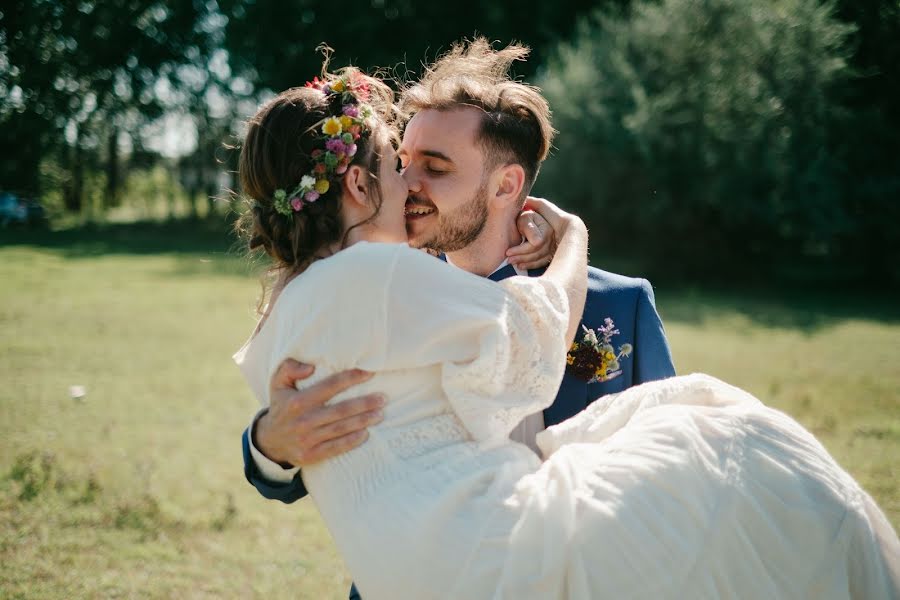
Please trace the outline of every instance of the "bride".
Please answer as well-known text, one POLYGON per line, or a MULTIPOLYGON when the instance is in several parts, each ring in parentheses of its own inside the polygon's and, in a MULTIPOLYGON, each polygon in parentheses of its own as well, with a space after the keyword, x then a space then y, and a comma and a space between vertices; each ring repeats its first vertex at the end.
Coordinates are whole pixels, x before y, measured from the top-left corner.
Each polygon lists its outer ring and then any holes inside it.
POLYGON ((365 600, 408 598, 592 598, 596 597, 747 598, 892 598, 900 596, 900 543, 875 503, 808 432, 784 414, 768 408, 747 393, 708 376, 694 375, 646 384, 597 401, 584 412, 538 435, 543 460, 507 436, 518 422, 553 402, 584 303, 587 233, 581 220, 544 201, 535 206, 554 229, 559 246, 550 266, 541 278, 513 277, 498 284, 465 272, 406 245, 404 210, 408 189, 397 171, 392 96, 386 85, 351 68, 278 95, 251 120, 241 155, 240 182, 253 207, 244 218, 250 247, 265 250, 283 276, 255 332, 234 358, 263 406, 268 404, 269 377, 286 357, 318 365, 313 382, 350 367, 376 373, 355 395, 378 390, 386 393, 385 417, 362 447, 303 469, 304 481, 365 600))

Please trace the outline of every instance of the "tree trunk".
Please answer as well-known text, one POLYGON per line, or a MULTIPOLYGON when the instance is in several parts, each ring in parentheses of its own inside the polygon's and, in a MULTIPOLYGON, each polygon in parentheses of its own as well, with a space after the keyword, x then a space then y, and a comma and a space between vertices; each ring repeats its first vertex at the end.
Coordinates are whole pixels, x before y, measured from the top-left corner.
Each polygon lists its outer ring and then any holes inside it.
POLYGON ((118 146, 118 129, 113 126, 108 138, 108 151, 106 169, 106 186, 104 200, 104 210, 118 205, 119 192, 121 175, 120 170, 118 146))
POLYGON ((172 169, 167 169, 168 181, 167 187, 168 191, 168 216, 169 220, 175 220, 177 217, 176 205, 177 207, 177 193, 180 186, 178 179, 172 169))
POLYGON ((74 144, 69 153, 70 159, 70 173, 71 177, 64 194, 64 203, 67 210, 73 212, 81 212, 83 204, 83 152, 81 146, 81 127, 77 127, 74 144))
POLYGON ((205 170, 207 209, 207 220, 213 217, 215 213, 216 198, 219 192, 217 188, 217 173, 215 168, 212 167, 205 170))

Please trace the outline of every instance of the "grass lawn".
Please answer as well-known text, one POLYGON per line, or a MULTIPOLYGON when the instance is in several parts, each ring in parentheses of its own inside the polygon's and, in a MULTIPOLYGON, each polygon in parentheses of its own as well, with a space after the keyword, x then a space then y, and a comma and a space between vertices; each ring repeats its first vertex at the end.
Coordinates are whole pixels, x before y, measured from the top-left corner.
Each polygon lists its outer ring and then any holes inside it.
MULTIPOLYGON (((345 598, 350 580, 310 501, 288 506, 263 500, 242 478, 239 436, 257 406, 229 358, 252 330, 258 284, 243 260, 227 253, 228 243, 215 227, 120 226, 50 233, 0 232, 0 598, 345 598), (72 399, 70 386, 84 386, 84 398, 72 399)), ((661 289, 656 292, 680 372, 705 371, 743 387, 804 423, 877 500, 896 528, 900 523, 900 312, 889 299, 841 294, 759 294, 661 289)))

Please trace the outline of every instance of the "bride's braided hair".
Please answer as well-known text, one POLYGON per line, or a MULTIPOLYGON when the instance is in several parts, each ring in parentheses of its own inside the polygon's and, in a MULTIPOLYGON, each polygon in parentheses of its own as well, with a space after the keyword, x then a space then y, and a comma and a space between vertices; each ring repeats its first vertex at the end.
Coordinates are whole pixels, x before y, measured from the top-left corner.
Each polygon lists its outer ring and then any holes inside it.
MULTIPOLYGON (((249 122, 239 161, 239 171, 242 193, 249 206, 235 227, 251 251, 262 250, 273 260, 275 269, 296 273, 306 268, 324 248, 346 239, 347 226, 340 217, 342 186, 340 177, 314 202, 305 203, 301 211, 285 214, 276 208, 276 191, 296 189, 304 175, 311 173, 315 166, 314 151, 320 150, 322 121, 342 115, 343 102, 340 95, 327 95, 314 87, 300 87, 286 90, 265 104, 249 122)), ((381 81, 364 75, 354 68, 349 67, 334 74, 323 73, 323 80, 351 79, 366 90, 366 103, 374 112, 364 134, 355 140, 356 152, 349 164, 364 167, 371 178, 376 179, 382 159, 378 151, 381 145, 396 134, 392 90, 381 81)), ((377 208, 381 205, 381 193, 377 180, 372 187, 377 208)))

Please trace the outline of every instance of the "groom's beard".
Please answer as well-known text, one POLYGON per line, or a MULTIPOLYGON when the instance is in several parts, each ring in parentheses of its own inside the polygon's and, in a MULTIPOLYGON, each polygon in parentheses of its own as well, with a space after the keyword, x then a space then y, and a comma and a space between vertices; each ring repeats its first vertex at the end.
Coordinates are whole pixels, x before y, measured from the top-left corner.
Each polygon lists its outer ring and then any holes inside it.
POLYGON ((416 243, 418 247, 439 252, 446 253, 458 251, 470 245, 479 237, 485 226, 488 214, 487 203, 487 186, 484 182, 477 191, 473 198, 449 213, 438 212, 438 219, 431 235, 424 238, 416 243))

